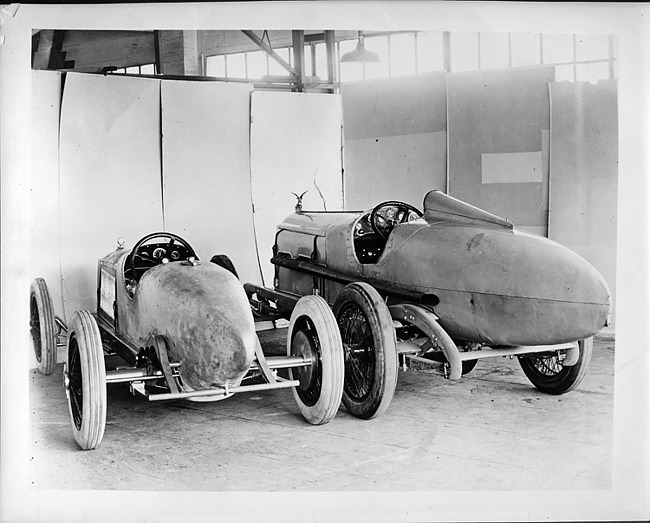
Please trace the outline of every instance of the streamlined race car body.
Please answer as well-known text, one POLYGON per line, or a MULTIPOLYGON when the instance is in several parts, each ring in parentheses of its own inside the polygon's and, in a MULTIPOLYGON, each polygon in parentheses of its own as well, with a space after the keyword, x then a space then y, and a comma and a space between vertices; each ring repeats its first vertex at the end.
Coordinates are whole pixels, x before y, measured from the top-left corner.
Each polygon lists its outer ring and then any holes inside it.
POLYGON ((272 303, 282 314, 291 311, 291 298, 313 294, 323 296, 333 308, 341 330, 346 361, 346 373, 343 402, 361 417, 372 417, 386 409, 396 379, 395 362, 399 354, 411 361, 426 358, 443 361, 449 378, 458 379, 475 365, 477 359, 499 355, 517 355, 529 379, 543 391, 559 394, 573 389, 584 376, 591 352, 591 337, 608 324, 611 310, 610 295, 606 282, 595 268, 577 254, 549 239, 519 231, 508 221, 438 191, 431 191, 424 197, 424 212, 406 203, 388 200, 365 212, 305 212, 299 209, 278 226, 272 261, 276 268, 273 294, 248 284, 247 292, 260 309, 272 303))
POLYGON ((54 370, 57 346, 67 346, 64 380, 74 436, 83 449, 96 448, 102 440, 106 418, 106 383, 129 382, 132 390, 149 400, 182 399, 197 401, 212 401, 224 399, 236 393, 254 390, 292 387, 300 411, 311 424, 323 424, 333 419, 340 404, 343 384, 343 357, 339 332, 333 314, 322 298, 310 296, 296 304, 289 328, 287 356, 265 357, 256 334, 253 315, 241 283, 231 272, 214 263, 202 263, 188 242, 175 234, 159 232, 145 236, 129 251, 123 244, 98 261, 97 312, 77 311, 68 325, 54 313, 47 286, 41 277, 33 281, 30 299, 32 337, 40 370, 47 375, 54 370), (126 365, 107 371, 103 354, 118 354, 126 365), (289 377, 284 379, 277 374, 277 369, 288 369, 289 377))

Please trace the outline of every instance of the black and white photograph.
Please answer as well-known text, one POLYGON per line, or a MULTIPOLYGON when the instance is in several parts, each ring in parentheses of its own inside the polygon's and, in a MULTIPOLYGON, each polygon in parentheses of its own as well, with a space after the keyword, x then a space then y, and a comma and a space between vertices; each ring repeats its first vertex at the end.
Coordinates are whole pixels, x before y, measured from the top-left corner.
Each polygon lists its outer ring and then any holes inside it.
POLYGON ((507 2, 288 1, 264 2, 7 4, 0 7, 0 154, 2 181, 2 422, 0 522, 280 521, 644 521, 650 519, 650 389, 648 122, 650 8, 645 4, 507 2))

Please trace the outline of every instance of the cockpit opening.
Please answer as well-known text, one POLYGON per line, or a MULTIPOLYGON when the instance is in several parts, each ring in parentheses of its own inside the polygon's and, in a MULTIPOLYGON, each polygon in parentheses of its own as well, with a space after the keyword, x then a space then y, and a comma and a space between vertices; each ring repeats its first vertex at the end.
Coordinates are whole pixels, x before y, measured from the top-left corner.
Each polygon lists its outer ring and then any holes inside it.
POLYGON ((353 233, 355 254, 361 264, 373 264, 377 262, 383 253, 390 234, 396 225, 420 219, 423 215, 418 209, 406 203, 397 201, 388 201, 379 204, 370 211, 363 214, 355 223, 353 233))

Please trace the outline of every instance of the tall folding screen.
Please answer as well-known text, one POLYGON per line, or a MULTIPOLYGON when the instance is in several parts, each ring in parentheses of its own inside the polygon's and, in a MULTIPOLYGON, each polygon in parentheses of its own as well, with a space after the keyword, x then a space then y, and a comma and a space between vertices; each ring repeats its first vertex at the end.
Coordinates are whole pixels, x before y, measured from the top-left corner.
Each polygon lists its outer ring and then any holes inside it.
POLYGON ((45 279, 57 313, 63 310, 63 302, 60 273, 59 216, 60 209, 59 200, 59 124, 62 81, 61 73, 52 71, 32 71, 32 139, 30 200, 31 210, 30 251, 29 260, 31 264, 30 275, 31 279, 41 276, 45 279))
POLYGON ((246 84, 202 82, 162 81, 162 106, 164 214, 165 228, 182 236, 192 244, 200 258, 207 262, 215 254, 226 254, 231 258, 242 281, 259 283, 260 273, 256 251, 252 212, 249 151, 249 123, 251 86, 246 84))
POLYGON ((62 104, 60 134, 61 275, 66 316, 70 316, 77 309, 94 309, 96 305, 96 282, 97 260, 115 248, 117 237, 123 237, 129 247, 145 234, 163 229, 160 166, 160 80, 67 73, 62 104))
POLYGON ((549 106, 548 83, 554 80, 554 66, 540 66, 527 68, 449 74, 447 80, 449 179, 449 194, 486 210, 508 218, 517 226, 542 235, 547 235, 548 207, 549 106))
MULTIPOLYGON (((46 281, 56 314, 63 314, 63 300, 60 273, 59 214, 59 178, 58 174, 59 152, 59 124, 62 78, 61 73, 53 71, 32 71, 31 86, 31 148, 30 219, 30 249, 25 261, 30 263, 29 280, 42 276, 46 281)), ((30 369, 37 366, 35 355, 30 351, 30 369)))
POLYGON ((421 208, 424 195, 433 189, 446 191, 447 180, 446 167, 446 72, 436 72, 406 76, 346 83, 342 85, 342 97, 344 120, 345 203, 348 209, 364 209, 369 208, 384 200, 402 200, 421 208))
POLYGON ((273 267, 268 261, 271 257, 277 225, 293 211, 297 200, 293 193, 300 195, 305 191, 302 207, 306 210, 340 210, 343 205, 343 195, 341 153, 341 101, 339 95, 323 94, 253 92, 251 110, 251 170, 255 228, 265 284, 272 285, 273 267))
POLYGON ((618 107, 617 84, 615 80, 599 82, 595 85, 585 82, 559 82, 550 84, 551 108, 550 219, 549 237, 573 249, 592 263, 603 275, 615 296, 617 235, 618 135, 618 107))

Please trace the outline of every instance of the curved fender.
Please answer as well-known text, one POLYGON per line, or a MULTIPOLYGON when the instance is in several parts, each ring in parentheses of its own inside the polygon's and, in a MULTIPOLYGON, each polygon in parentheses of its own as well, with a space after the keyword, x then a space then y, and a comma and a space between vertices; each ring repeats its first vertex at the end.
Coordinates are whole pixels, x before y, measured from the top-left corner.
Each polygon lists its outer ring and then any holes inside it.
POLYGON ((430 338, 439 342, 443 352, 450 366, 450 370, 449 379, 453 381, 460 380, 462 373, 462 361, 457 347, 453 341, 443 328, 438 324, 436 315, 420 306, 406 303, 389 306, 389 310, 393 319, 416 326, 430 338))

